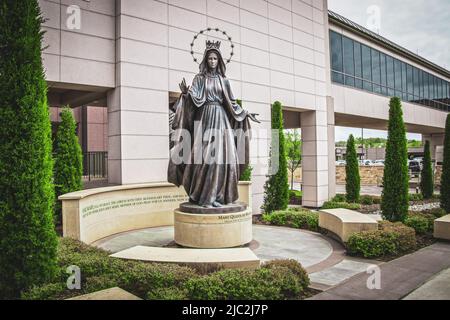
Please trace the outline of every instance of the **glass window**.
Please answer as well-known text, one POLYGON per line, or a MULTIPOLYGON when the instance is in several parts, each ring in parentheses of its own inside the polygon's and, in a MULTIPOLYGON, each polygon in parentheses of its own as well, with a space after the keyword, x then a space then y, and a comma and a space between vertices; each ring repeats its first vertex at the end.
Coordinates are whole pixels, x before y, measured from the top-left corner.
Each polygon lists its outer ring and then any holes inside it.
POLYGON ((370 81, 372 80, 372 76, 371 71, 372 70, 371 63, 371 52, 370 48, 364 45, 361 45, 362 51, 362 60, 363 74, 363 78, 370 81))
POLYGON ((421 100, 423 97, 424 92, 425 90, 423 88, 423 70, 419 70, 419 95, 421 100))
MULTIPOLYGON (((354 42, 354 49, 355 67, 355 76, 361 78, 362 78, 362 68, 361 47, 360 43, 356 42, 354 42)), ((362 81, 361 83, 361 89, 362 87, 362 81)))
POLYGON ((425 72, 424 72, 423 76, 424 90, 424 96, 423 94, 424 99, 429 99, 429 74, 425 72))
POLYGON ((419 95, 419 70, 417 68, 413 67, 413 82, 414 90, 413 92, 414 96, 418 97, 419 95))
POLYGON ((372 69, 372 78, 374 83, 377 84, 381 84, 381 79, 380 56, 380 52, 377 50, 372 49, 371 51, 372 69))
POLYGON ((332 70, 343 72, 343 64, 342 43, 342 36, 336 32, 330 31, 331 53, 331 64, 332 70))
MULTIPOLYGON (((395 81, 395 88, 397 91, 401 91, 402 89, 402 76, 401 63, 399 60, 395 59, 394 60, 395 81)), ((398 96, 397 93, 396 95, 398 96)))
POLYGON ((334 72, 333 70, 332 75, 332 82, 334 82, 344 84, 344 80, 343 75, 342 73, 334 72))
MULTIPOLYGON (((413 92, 413 74, 412 67, 411 65, 407 65, 407 92, 410 94, 414 93, 413 92)), ((409 98, 408 99, 409 101, 409 98)))
POLYGON ((442 99, 442 80, 438 78, 437 81, 437 98, 438 100, 442 99))
POLYGON ((382 86, 386 86, 387 85, 386 70, 386 55, 382 53, 380 53, 380 58, 381 76, 381 84, 382 86))
POLYGON ((402 76, 402 91, 405 95, 404 100, 407 100, 407 94, 406 96, 407 90, 407 84, 406 67, 406 63, 402 62, 401 66, 402 76))
MULTIPOLYGON (((394 88, 395 79, 394 74, 394 61, 392 57, 388 56, 386 57, 387 71, 387 86, 390 88, 394 88)), ((390 96, 392 95, 390 94, 389 94, 390 96)))
POLYGON ((350 39, 346 37, 343 37, 343 57, 344 69, 344 73, 350 75, 355 75, 354 56, 353 40, 350 39))

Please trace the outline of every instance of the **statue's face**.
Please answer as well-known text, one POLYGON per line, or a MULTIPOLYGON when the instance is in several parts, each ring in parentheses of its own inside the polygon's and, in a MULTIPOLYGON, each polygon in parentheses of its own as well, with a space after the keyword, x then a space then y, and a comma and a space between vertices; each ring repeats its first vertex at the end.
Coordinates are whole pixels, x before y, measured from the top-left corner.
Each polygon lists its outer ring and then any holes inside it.
POLYGON ((207 62, 210 69, 216 69, 218 64, 218 55, 214 52, 210 52, 212 53, 209 53, 207 62))

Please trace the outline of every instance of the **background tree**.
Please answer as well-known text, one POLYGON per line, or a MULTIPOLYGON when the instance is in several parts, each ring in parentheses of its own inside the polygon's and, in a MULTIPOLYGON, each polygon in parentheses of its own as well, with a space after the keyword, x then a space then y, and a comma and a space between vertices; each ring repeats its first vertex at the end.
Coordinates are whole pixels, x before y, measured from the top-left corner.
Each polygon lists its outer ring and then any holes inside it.
POLYGON ((394 96, 390 101, 389 119, 388 128, 388 137, 386 149, 385 163, 383 181, 383 187, 381 205, 382 214, 385 219, 392 221, 403 221, 407 214, 408 210, 408 199, 409 183, 407 159, 407 146, 405 125, 404 125, 400 99, 394 96))
POLYGON ((285 139, 283 129, 283 124, 282 107, 281 103, 277 101, 272 106, 272 130, 276 130, 278 134, 278 146, 272 138, 272 143, 270 153, 271 166, 278 162, 278 170, 274 174, 269 176, 264 186, 265 193, 264 200, 263 209, 265 213, 270 213, 277 210, 286 210, 289 200, 289 189, 287 171, 287 162, 285 148, 285 139))
POLYGON ((0 298, 17 298, 22 290, 33 285, 42 283, 53 277, 56 271, 56 257, 57 239, 53 221, 54 187, 52 181, 53 169, 51 131, 50 119, 47 102, 47 90, 41 58, 41 44, 43 36, 41 29, 42 20, 38 0, 15 1, 9 0, 0 2, 0 123, 0 209, 0 298))
POLYGON ((355 147, 355 140, 353 136, 354 135, 350 135, 348 141, 347 140, 346 157, 346 198, 348 202, 358 202, 360 197, 360 181, 359 166, 358 159, 355 147))
POLYGON ((291 175, 291 190, 294 190, 294 174, 297 169, 301 166, 301 159, 302 161, 301 153, 302 139, 297 129, 289 131, 286 135, 286 140, 287 160, 288 169, 291 175))
POLYGON ((448 213, 450 213, 450 114, 447 115, 446 124, 444 142, 444 146, 443 163, 441 180, 440 195, 441 207, 448 213))
POLYGON ((421 171, 421 179, 420 184, 421 192, 424 198, 427 199, 431 198, 434 192, 433 173, 431 160, 430 145, 428 139, 425 143, 424 151, 423 166, 422 170, 421 171))
MULTIPOLYGON (((66 107, 61 111, 61 122, 58 128, 55 141, 55 158, 54 179, 56 195, 57 197, 63 194, 80 190, 82 189, 82 151, 76 133, 76 123, 70 108, 66 107)), ((56 202, 56 213, 58 218, 58 222, 62 222, 61 215, 61 203, 58 199, 56 202)))

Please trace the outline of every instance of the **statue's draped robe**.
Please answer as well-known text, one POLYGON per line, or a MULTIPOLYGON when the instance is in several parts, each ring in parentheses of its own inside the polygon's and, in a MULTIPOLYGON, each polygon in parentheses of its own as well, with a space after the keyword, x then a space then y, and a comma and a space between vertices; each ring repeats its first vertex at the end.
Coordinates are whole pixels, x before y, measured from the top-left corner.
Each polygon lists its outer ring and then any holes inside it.
POLYGON ((174 132, 172 139, 175 145, 170 149, 171 157, 168 170, 168 181, 178 186, 183 185, 191 200, 200 205, 210 205, 215 201, 224 204, 232 203, 238 199, 238 184, 239 178, 249 161, 250 124, 247 111, 237 104, 231 90, 230 81, 218 74, 214 76, 203 74, 197 74, 187 94, 182 94, 174 106, 175 116, 172 125, 174 132), (189 132, 191 150, 186 150, 181 146, 186 146, 183 136, 185 132, 189 132), (180 154, 185 161, 180 163, 180 154), (193 125, 197 122, 197 128, 193 125))

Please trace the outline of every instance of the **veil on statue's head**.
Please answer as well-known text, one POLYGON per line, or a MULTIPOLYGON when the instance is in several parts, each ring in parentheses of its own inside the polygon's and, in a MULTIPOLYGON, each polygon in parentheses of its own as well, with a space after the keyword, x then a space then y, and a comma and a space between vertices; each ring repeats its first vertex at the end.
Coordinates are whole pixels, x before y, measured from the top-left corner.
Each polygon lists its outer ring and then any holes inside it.
POLYGON ((218 58, 217 73, 219 73, 222 77, 226 77, 226 65, 223 59, 222 55, 220 51, 220 41, 214 42, 216 41, 208 41, 210 40, 206 41, 206 48, 204 54, 203 59, 199 66, 200 73, 202 74, 206 74, 208 70, 208 57, 211 52, 213 52, 217 54, 218 58))

